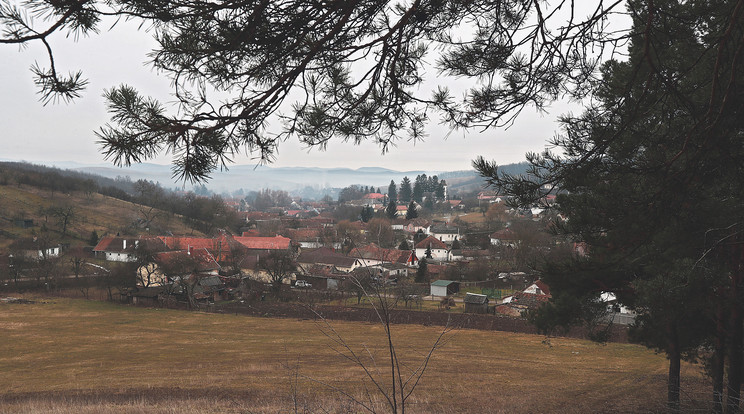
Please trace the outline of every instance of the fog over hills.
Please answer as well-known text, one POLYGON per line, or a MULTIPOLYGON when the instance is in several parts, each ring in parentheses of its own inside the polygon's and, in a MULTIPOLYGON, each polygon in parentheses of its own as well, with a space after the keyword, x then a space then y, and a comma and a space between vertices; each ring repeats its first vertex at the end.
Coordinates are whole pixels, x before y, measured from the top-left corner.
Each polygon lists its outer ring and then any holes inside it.
MULTIPOLYGON (((340 168, 300 167, 274 167, 262 165, 231 165, 228 170, 215 172, 205 186, 214 193, 232 193, 241 189, 245 191, 256 191, 267 188, 277 190, 284 190, 293 194, 325 193, 335 195, 337 189, 352 185, 372 186, 386 192, 391 179, 398 185, 406 175, 412 182, 419 174, 435 175, 448 180, 452 191, 462 186, 462 190, 472 191, 482 187, 483 182, 474 171, 450 171, 418 170, 398 171, 380 167, 340 168)), ((75 162, 28 162, 99 175, 110 178, 128 177, 133 181, 143 179, 159 183, 163 187, 190 190, 195 186, 190 183, 184 183, 172 177, 171 167, 167 165, 144 163, 121 168, 108 164, 83 164, 75 162)), ((503 167, 513 172, 526 169, 523 164, 511 164, 503 167)))

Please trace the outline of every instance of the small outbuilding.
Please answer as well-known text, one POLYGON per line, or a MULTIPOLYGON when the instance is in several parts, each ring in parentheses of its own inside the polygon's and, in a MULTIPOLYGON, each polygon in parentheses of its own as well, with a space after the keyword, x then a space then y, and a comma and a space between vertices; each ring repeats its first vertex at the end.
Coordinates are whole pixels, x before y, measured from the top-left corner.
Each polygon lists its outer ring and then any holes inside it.
POLYGON ((459 292, 459 282, 446 280, 438 280, 431 283, 430 288, 430 292, 431 296, 436 296, 443 297, 451 295, 459 292))
POLYGON ((465 312, 472 313, 488 313, 488 303, 489 301, 487 296, 481 294, 467 293, 464 299, 465 308, 465 312))

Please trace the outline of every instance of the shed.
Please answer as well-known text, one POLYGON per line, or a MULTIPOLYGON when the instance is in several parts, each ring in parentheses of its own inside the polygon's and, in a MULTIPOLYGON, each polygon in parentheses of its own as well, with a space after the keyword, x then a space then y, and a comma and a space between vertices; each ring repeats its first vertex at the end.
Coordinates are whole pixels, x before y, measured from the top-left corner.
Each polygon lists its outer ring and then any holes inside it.
POLYGON ((489 301, 487 295, 477 294, 471 293, 467 293, 464 299, 465 307, 465 312, 474 313, 488 313, 488 303, 489 301))
POLYGON ((438 296, 442 297, 451 295, 459 292, 459 282, 446 280, 438 280, 431 283, 430 287, 431 291, 431 296, 438 296))

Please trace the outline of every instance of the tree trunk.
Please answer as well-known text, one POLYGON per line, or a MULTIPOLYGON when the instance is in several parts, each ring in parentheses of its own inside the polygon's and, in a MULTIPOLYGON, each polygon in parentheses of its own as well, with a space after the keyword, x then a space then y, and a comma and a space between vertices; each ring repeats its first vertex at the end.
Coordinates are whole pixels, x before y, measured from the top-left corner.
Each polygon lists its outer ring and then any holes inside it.
POLYGON ((716 315, 716 335, 714 339, 714 352, 711 363, 711 373, 713 389, 713 412, 717 414, 723 413, 723 386, 725 359, 725 346, 726 338, 725 315, 724 305, 719 304, 716 315))
POLYGON ((679 412, 680 408, 680 379, 681 357, 678 334, 675 326, 672 323, 668 328, 668 348, 667 353, 669 360, 668 385, 668 407, 671 412, 679 412))
POLYGON ((735 251, 733 255, 732 266, 733 270, 731 278, 731 292, 732 304, 730 316, 729 334, 730 340, 727 397, 727 413, 732 414, 739 413, 741 388, 742 384, 742 342, 744 338, 741 298, 742 282, 744 278, 742 267, 744 251, 743 252, 740 246, 734 246, 735 251))
MULTIPOLYGON (((730 327, 729 325, 730 338, 728 379, 727 396, 727 413, 732 414, 739 413, 740 390, 742 383, 742 356, 743 324, 741 307, 738 301, 739 291, 738 280, 735 280, 733 296, 735 299, 730 316, 730 327)), ((735 279, 739 279, 736 274, 735 279)))
POLYGON ((727 413, 734 414, 739 412, 740 391, 742 383, 742 378, 741 374, 742 368, 742 319, 741 310, 738 305, 735 305, 731 315, 731 324, 730 329, 731 337, 729 359, 727 399, 727 413))

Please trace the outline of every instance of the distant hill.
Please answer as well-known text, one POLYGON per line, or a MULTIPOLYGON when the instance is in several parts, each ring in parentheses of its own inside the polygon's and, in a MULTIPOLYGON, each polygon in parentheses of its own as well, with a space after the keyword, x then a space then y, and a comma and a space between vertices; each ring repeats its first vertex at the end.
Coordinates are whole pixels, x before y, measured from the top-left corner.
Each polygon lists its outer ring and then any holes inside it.
MULTIPOLYGON (((380 167, 340 168, 305 167, 274 167, 262 165, 233 165, 226 171, 215 172, 206 186, 209 190, 217 194, 234 192, 241 189, 245 191, 256 191, 267 188, 275 190, 283 190, 295 195, 300 195, 306 198, 321 198, 324 194, 337 195, 339 189, 352 185, 372 186, 385 192, 391 180, 398 184, 406 176, 412 180, 420 174, 435 175, 447 181, 450 194, 477 191, 483 188, 484 182, 474 170, 453 171, 419 170, 398 171, 380 167)), ((171 166, 147 163, 143 163, 123 168, 115 167, 109 164, 87 165, 71 162, 55 162, 54 166, 76 172, 105 178, 114 182, 145 180, 152 181, 168 189, 180 188, 191 190, 194 186, 173 180, 171 166)), ((526 163, 503 165, 502 171, 513 173, 523 173, 527 167, 526 163)))

